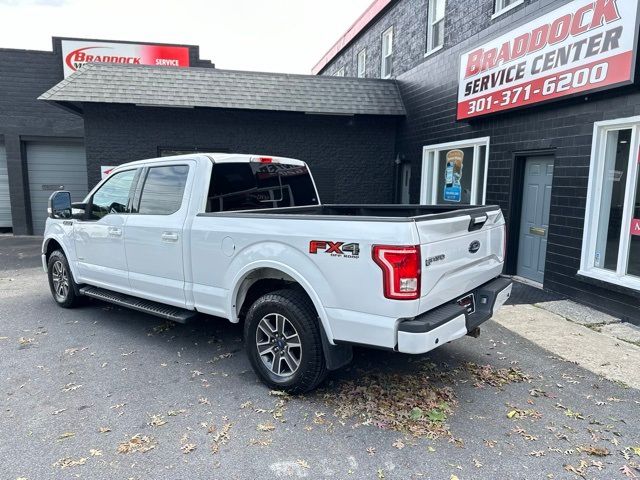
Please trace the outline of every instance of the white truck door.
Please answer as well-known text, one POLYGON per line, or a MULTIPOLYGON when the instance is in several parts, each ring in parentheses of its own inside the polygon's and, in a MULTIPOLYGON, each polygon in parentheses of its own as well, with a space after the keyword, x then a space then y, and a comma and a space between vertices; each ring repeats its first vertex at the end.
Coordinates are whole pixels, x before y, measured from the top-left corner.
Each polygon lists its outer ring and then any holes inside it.
POLYGON ((134 213, 127 221, 125 236, 125 250, 128 261, 129 279, 133 295, 180 307, 186 307, 183 249, 185 244, 183 236, 184 227, 190 200, 190 184, 195 171, 195 163, 184 160, 181 164, 150 166, 146 169, 139 181, 132 208, 134 213))
POLYGON ((115 290, 128 290, 129 286, 124 244, 124 228, 128 215, 128 206, 133 185, 137 170, 133 169, 119 172, 110 177, 89 199, 89 214, 86 220, 74 222, 74 236, 77 259, 77 271, 80 282, 115 290))

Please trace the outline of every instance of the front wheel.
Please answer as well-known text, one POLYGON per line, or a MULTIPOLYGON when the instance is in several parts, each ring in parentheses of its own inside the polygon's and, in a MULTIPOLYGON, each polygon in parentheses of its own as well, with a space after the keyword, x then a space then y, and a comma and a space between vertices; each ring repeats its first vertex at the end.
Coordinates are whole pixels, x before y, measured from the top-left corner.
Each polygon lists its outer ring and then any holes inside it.
POLYGON ((79 298, 76 292, 76 286, 66 257, 61 250, 56 250, 50 254, 48 261, 48 277, 50 289, 53 297, 57 304, 64 308, 71 308, 75 306, 79 303, 79 298))
POLYGON ((323 381, 327 373, 322 344, 319 321, 314 306, 306 295, 302 292, 290 289, 286 289, 263 295, 252 305, 247 314, 245 324, 245 349, 254 370, 266 385, 272 388, 283 390, 292 393, 303 393, 314 389, 323 381))

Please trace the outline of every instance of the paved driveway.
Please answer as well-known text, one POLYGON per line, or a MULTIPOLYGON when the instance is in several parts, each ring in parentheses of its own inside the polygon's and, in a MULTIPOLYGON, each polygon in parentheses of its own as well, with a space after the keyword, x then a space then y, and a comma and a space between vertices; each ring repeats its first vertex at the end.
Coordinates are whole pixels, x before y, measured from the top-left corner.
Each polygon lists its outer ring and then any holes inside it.
POLYGON ((58 308, 50 298, 44 274, 38 269, 38 240, 0 237, 0 372, 2 376, 0 404, 0 451, 2 479, 116 478, 135 479, 373 478, 492 479, 587 478, 610 479, 640 476, 635 468, 640 462, 640 392, 603 379, 555 357, 491 321, 479 339, 466 338, 419 357, 360 349, 349 369, 332 374, 319 392, 302 397, 283 396, 264 387, 255 377, 243 353, 240 328, 207 316, 188 326, 172 325, 152 317, 93 301, 75 311, 58 308))

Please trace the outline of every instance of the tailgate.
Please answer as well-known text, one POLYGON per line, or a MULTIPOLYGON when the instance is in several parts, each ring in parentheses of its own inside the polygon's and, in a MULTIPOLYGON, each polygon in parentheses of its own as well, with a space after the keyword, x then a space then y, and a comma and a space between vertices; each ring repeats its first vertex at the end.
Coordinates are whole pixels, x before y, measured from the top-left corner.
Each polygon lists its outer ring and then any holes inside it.
POLYGON ((500 210, 496 209, 478 208, 463 209, 430 219, 418 219, 416 223, 421 247, 422 265, 420 311, 424 312, 457 298, 496 277, 502 273, 504 259, 505 231, 504 218, 500 210))

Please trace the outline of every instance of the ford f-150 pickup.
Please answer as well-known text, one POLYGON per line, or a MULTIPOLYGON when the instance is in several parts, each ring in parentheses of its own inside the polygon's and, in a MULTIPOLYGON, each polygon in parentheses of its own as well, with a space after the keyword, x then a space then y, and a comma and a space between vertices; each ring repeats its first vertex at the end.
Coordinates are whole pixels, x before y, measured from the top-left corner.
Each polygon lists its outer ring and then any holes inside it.
POLYGON ((244 323, 245 349, 254 370, 267 385, 294 393, 314 389, 330 370, 337 369, 351 361, 353 344, 375 347, 419 355, 458 338, 479 333, 479 328, 511 295, 511 280, 502 276, 506 223, 498 206, 322 205, 309 167, 302 161, 284 158, 230 154, 197 154, 131 162, 117 167, 79 203, 72 203, 69 192, 59 191, 51 195, 41 258, 55 303, 68 309, 87 296, 183 323, 200 313, 244 323))

